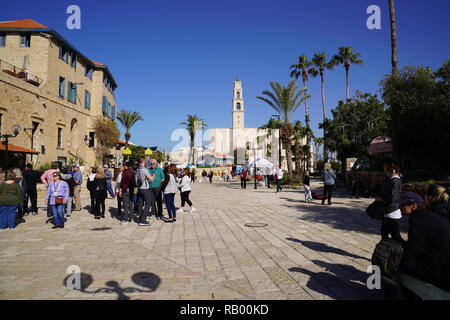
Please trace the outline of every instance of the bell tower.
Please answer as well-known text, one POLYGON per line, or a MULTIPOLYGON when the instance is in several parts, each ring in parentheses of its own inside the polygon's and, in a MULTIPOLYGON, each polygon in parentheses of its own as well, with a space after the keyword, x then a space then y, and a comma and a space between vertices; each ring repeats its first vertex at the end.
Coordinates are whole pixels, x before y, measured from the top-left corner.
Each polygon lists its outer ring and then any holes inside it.
POLYGON ((242 91, 242 81, 238 79, 236 79, 234 83, 233 97, 232 102, 232 128, 244 128, 244 101, 242 91))

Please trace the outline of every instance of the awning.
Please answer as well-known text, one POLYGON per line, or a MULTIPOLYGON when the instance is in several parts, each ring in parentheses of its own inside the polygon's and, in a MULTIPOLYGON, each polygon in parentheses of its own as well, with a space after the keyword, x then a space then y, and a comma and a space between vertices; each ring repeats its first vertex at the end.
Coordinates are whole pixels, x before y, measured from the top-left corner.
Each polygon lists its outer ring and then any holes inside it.
POLYGON ((391 138, 387 136, 381 136, 374 139, 369 146, 369 153, 370 155, 383 153, 392 152, 393 150, 393 146, 391 142, 391 138))
MULTIPOLYGON (((15 144, 8 143, 8 152, 16 153, 29 154, 36 154, 40 153, 38 151, 14 145, 15 144)), ((5 145, 2 141, 2 143, 0 143, 0 151, 5 151, 5 145)))

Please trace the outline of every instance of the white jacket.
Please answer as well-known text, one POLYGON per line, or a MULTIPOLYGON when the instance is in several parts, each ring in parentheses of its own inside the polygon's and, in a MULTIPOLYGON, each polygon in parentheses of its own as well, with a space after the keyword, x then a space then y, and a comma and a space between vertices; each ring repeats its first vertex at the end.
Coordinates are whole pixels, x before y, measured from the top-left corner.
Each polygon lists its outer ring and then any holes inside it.
POLYGON ((191 183, 191 178, 189 176, 185 175, 182 179, 179 184, 180 189, 181 187, 181 192, 192 191, 191 186, 190 181, 191 183))
POLYGON ((176 192, 178 189, 175 177, 171 174, 169 174, 169 181, 164 191, 164 194, 176 193, 176 192))

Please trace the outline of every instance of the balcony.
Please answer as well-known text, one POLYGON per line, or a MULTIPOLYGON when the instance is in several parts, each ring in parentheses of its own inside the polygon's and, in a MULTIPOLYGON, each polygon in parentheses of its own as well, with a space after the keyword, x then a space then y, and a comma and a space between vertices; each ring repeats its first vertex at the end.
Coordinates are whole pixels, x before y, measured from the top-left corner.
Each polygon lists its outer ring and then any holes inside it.
POLYGON ((33 85, 38 87, 42 84, 43 80, 32 74, 28 71, 26 69, 15 66, 5 61, 0 59, 0 70, 3 72, 27 82, 33 85))

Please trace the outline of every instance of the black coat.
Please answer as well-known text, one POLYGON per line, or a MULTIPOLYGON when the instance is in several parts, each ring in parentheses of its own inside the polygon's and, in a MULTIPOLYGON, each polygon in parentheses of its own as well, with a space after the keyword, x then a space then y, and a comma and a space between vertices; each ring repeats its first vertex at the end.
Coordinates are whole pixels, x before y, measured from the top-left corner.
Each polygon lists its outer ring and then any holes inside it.
POLYGON ((92 192, 95 197, 107 197, 107 193, 106 178, 100 178, 100 179, 96 177, 93 181, 92 186, 92 192))
POLYGON ((39 172, 35 170, 25 170, 23 173, 23 177, 26 183, 27 189, 27 190, 31 191, 35 191, 36 189, 37 183, 41 181, 40 177, 41 177, 42 174, 39 172))
POLYGON ((399 208, 399 201, 401 194, 402 186, 400 178, 388 178, 385 184, 381 188, 379 196, 382 198, 381 206, 386 207, 386 213, 391 213, 395 211, 399 208))
POLYGON ((420 209, 413 212, 409 220, 410 227, 408 238, 403 258, 402 271, 412 275, 424 281, 445 289, 450 290, 450 204, 435 204, 430 210, 426 209, 420 209))

